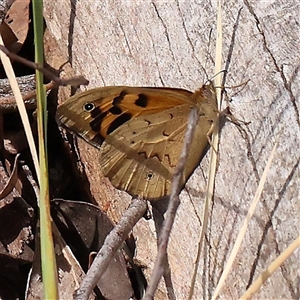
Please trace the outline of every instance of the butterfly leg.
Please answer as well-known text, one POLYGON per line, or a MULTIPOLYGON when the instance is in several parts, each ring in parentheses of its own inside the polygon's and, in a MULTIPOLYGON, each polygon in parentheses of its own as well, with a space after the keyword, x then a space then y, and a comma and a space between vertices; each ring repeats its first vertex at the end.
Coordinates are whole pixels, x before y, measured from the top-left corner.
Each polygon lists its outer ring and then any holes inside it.
POLYGON ((229 105, 228 107, 224 109, 224 110, 220 112, 220 115, 224 117, 228 120, 234 124, 238 126, 245 125, 249 125, 251 122, 244 121, 236 118, 232 113, 230 110, 229 105))
POLYGON ((210 128, 206 135, 208 142, 211 147, 216 154, 217 154, 217 152, 214 146, 213 145, 211 137, 216 125, 215 123, 212 123, 210 128))

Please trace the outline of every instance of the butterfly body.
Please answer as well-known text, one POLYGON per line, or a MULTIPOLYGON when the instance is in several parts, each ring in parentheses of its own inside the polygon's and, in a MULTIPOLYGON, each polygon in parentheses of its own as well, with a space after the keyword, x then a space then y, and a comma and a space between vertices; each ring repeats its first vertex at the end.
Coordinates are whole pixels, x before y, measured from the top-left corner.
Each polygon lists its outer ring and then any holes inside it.
POLYGON ((73 96, 57 109, 57 118, 60 123, 96 147, 100 149, 100 166, 103 173, 112 183, 116 188, 124 190, 133 196, 152 200, 156 200, 170 195, 173 173, 179 159, 187 126, 188 118, 191 109, 196 108, 199 116, 182 179, 181 188, 201 161, 209 145, 208 138, 211 128, 217 117, 217 102, 213 84, 205 85, 194 93, 181 89, 163 88, 115 87, 108 87, 98 88, 73 96))

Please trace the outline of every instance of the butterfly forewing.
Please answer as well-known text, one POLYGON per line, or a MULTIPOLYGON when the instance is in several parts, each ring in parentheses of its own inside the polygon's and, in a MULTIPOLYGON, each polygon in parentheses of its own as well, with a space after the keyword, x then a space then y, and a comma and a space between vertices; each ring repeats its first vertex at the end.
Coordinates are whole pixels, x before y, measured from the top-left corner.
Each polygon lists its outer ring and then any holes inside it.
POLYGON ((114 130, 126 122, 130 119, 140 115, 156 113, 170 108, 176 106, 180 105, 186 101, 191 102, 188 96, 193 94, 187 90, 163 88, 146 88, 119 86, 121 87, 108 87, 98 88, 80 93, 70 98, 62 105, 57 109, 57 116, 58 122, 77 134, 83 138, 88 142, 99 148, 103 140, 114 130))

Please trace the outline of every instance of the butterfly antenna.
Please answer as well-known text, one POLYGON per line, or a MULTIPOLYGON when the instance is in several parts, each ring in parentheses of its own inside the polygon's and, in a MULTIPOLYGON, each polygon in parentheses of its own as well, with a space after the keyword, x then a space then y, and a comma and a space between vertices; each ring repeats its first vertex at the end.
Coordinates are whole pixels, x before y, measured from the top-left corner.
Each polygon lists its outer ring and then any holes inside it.
POLYGON ((220 71, 214 75, 209 79, 207 80, 211 82, 215 77, 222 73, 227 74, 228 71, 225 69, 220 71))

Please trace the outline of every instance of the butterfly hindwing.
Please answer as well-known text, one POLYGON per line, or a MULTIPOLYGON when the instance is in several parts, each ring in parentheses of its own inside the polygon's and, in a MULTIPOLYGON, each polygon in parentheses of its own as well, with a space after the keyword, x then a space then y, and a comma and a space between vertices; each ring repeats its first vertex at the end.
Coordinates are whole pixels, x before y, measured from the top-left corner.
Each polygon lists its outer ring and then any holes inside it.
POLYGON ((167 196, 170 191, 172 176, 175 167, 181 152, 181 147, 177 147, 182 144, 187 124, 187 117, 191 107, 190 105, 181 105, 159 113, 159 117, 155 114, 139 117, 132 119, 109 135, 102 145, 100 162, 101 168, 105 176, 109 177, 114 186, 121 189, 124 189, 134 196, 137 196, 149 199, 156 199, 167 196))

